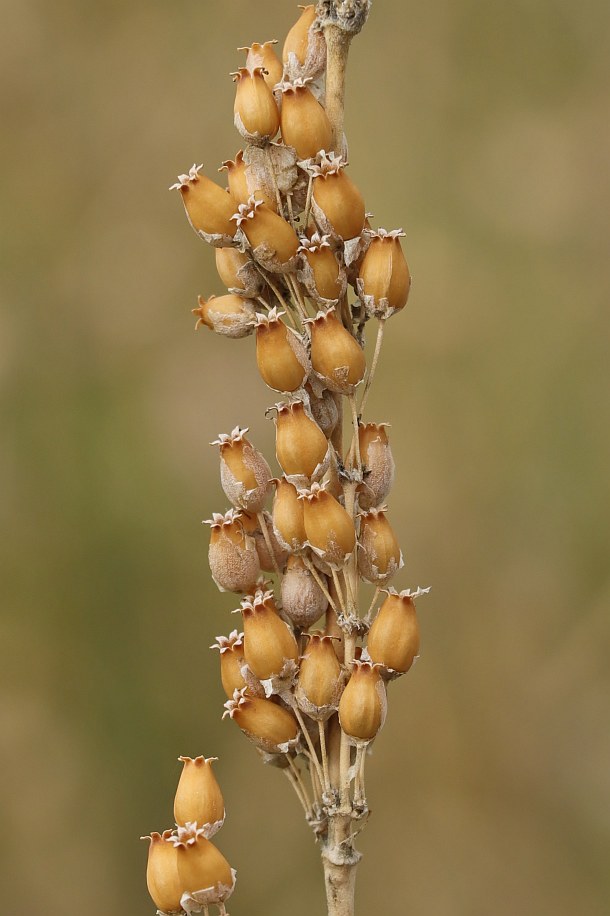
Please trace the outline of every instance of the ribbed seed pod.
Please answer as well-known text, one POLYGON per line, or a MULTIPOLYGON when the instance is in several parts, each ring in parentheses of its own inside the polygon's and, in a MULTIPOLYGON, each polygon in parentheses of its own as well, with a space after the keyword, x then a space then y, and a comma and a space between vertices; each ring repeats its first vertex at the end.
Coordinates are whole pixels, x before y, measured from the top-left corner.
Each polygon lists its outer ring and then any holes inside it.
POLYGON ((179 826, 171 841, 177 846, 178 858, 178 870, 186 894, 192 896, 193 900, 205 906, 222 902, 231 895, 235 882, 235 874, 222 854, 204 835, 204 831, 195 824, 190 824, 185 827, 179 826))
POLYGON ((218 171, 226 170, 227 174, 230 193, 237 203, 247 203, 251 195, 253 195, 275 211, 277 207, 275 194, 268 189, 255 187, 256 181, 253 173, 249 169, 244 159, 243 151, 239 149, 234 160, 226 160, 218 171))
POLYGON ((301 337, 294 331, 286 326, 281 318, 285 313, 273 308, 266 314, 258 314, 256 318, 256 360, 262 378, 269 387, 277 391, 292 392, 301 388, 310 370, 310 365, 306 347, 301 337))
POLYGON ((304 506, 304 523, 308 541, 312 549, 331 567, 340 567, 355 548, 356 536, 353 519, 345 509, 324 487, 314 483, 310 490, 304 490, 299 494, 304 506))
POLYGON ((210 444, 219 446, 220 454, 220 473, 223 490, 233 505, 247 512, 256 513, 262 511, 265 502, 271 490, 271 471, 262 453, 255 449, 245 436, 249 429, 236 427, 230 434, 222 434, 210 444))
POLYGON ((301 660, 295 694, 295 698, 300 709, 312 718, 325 721, 336 711, 343 688, 344 681, 341 668, 335 650, 333 637, 321 634, 311 634, 301 660))
POLYGON ((178 870, 178 852, 175 846, 168 840, 172 835, 172 830, 167 830, 162 833, 152 832, 149 836, 141 838, 150 840, 146 875, 148 891, 153 901, 159 910, 168 913, 181 910, 180 901, 184 889, 178 870))
POLYGON ((358 558, 358 568, 360 575, 365 581, 379 586, 387 583, 404 564, 402 554, 396 536, 385 515, 387 510, 385 506, 378 508, 373 508, 360 515, 360 528, 358 558))
POLYGON ((326 610, 329 603, 320 586, 304 562, 301 556, 293 555, 288 558, 286 570, 281 583, 281 594, 283 613, 288 616, 294 625, 302 629, 306 629, 318 620, 326 610))
POLYGON ((373 234, 368 248, 361 263, 357 284, 359 294, 363 300, 369 316, 385 319, 406 305, 411 284, 411 276, 400 242, 400 237, 404 237, 404 232, 400 229, 389 232, 380 228, 377 233, 373 234))
POLYGON ((225 817, 225 808, 222 793, 212 769, 212 763, 218 758, 195 757, 182 756, 178 758, 184 765, 179 781, 174 801, 174 817, 177 825, 184 826, 188 823, 196 822, 199 828, 210 828, 203 834, 209 839, 223 824, 225 817))
POLYGON ((234 109, 236 128, 248 142, 258 144, 271 140, 277 134, 279 127, 279 111, 273 93, 265 80, 262 67, 255 67, 252 71, 245 67, 237 70, 233 77, 237 87, 234 109))
POLYGON ((315 318, 308 320, 311 331, 311 361, 313 369, 330 390, 343 394, 350 394, 363 378, 366 370, 366 363, 364 351, 352 335, 337 318, 334 308, 327 311, 319 311, 315 318))
POLYGON ((249 242, 256 260, 269 270, 281 272, 292 268, 299 245, 299 240, 295 231, 288 222, 252 195, 247 204, 240 204, 233 218, 238 227, 242 229, 249 242))
POLYGON ((368 509, 381 504, 389 494, 394 481, 395 465, 387 433, 388 424, 367 423, 358 425, 359 443, 361 459, 364 469, 364 481, 359 485, 358 492, 359 504, 362 509, 368 509))
POLYGON ((245 689, 236 693, 233 699, 226 702, 223 718, 227 716, 234 720, 240 728, 259 748, 268 753, 283 753, 298 743, 299 729, 297 721, 291 712, 271 700, 250 696, 245 689))
POLYGON ((285 144, 294 148, 299 159, 307 159, 315 157, 320 150, 325 150, 331 147, 333 134, 332 127, 324 109, 307 86, 311 79, 297 79, 279 84, 282 94, 280 117, 282 138, 285 144))
POLYGON ((302 278, 309 293, 319 301, 335 301, 344 293, 346 284, 345 276, 330 245, 330 235, 321 235, 316 232, 312 234, 311 238, 302 237, 299 252, 303 258, 302 278))
POLYGON ((314 24, 316 19, 316 8, 313 4, 299 8, 303 11, 299 18, 288 33, 284 43, 282 56, 286 72, 292 77, 297 76, 314 77, 324 70, 326 53, 326 47, 323 33, 315 28, 314 24))
POLYGON ((229 699, 233 697, 235 690, 240 690, 246 686, 246 681, 241 673, 241 669, 245 661, 244 654, 244 634, 233 630, 228 637, 220 636, 216 637, 216 643, 209 647, 219 650, 221 683, 226 694, 229 699))
POLYGON ((277 42, 277 40, 271 40, 261 43, 254 42, 251 46, 239 48, 240 51, 247 51, 246 67, 251 70, 257 68, 261 68, 267 73, 263 73, 265 81, 272 91, 276 84, 281 81, 283 73, 283 66, 276 54, 273 47, 277 42))
POLYGON ((176 189, 180 191, 188 217, 194 229, 212 235, 217 235, 232 238, 235 234, 236 228, 231 219, 236 210, 236 202, 229 193, 201 173, 202 165, 193 165, 188 174, 180 175, 177 183, 171 186, 171 190, 176 189))
POLYGON ((372 661, 392 670, 403 673, 408 671, 419 652, 420 642, 419 626, 412 593, 408 590, 398 592, 394 589, 389 589, 370 629, 367 642, 367 647, 372 661))
POLYGON ((304 524, 304 514, 302 501, 298 499, 297 488, 285 477, 275 479, 276 490, 272 512, 273 526, 279 542, 288 550, 293 552, 302 550, 306 541, 306 536, 304 524))
POLYGON ((319 221, 326 220, 333 232, 342 239, 347 240, 358 237, 362 232, 365 222, 365 206, 362 196, 357 188, 345 173, 345 163, 342 158, 331 153, 328 157, 322 153, 319 158, 319 164, 312 169, 313 179, 313 195, 314 215, 321 217, 319 221), (319 208, 320 214, 315 210, 319 208))
POLYGON ((261 571, 254 538, 246 533, 239 514, 236 510, 229 510, 225 515, 214 513, 213 518, 204 523, 210 525, 211 529, 208 557, 212 577, 220 591, 229 591, 239 593, 248 593, 253 591, 261 571))
POLYGON ((354 662, 351 676, 344 690, 339 703, 339 718, 342 729, 349 736, 360 741, 370 741, 375 737, 383 725, 387 709, 387 699, 385 686, 378 666, 365 662, 354 662))
POLYGON ((289 476, 300 477, 309 479, 321 477, 327 471, 329 460, 329 444, 323 432, 305 410, 304 401, 296 400, 291 403, 277 404, 276 433, 276 455, 284 473, 289 476))
POLYGON ((244 629, 244 655, 249 668, 259 680, 266 680, 280 674, 288 661, 296 664, 298 657, 298 649, 295 637, 288 625, 279 617, 273 598, 273 592, 258 593, 253 598, 249 597, 241 601, 244 629))
POLYGON ((235 294, 229 294, 218 297, 212 295, 207 300, 200 296, 198 298, 199 306, 191 311, 197 317, 196 330, 202 325, 219 334, 236 339, 245 337, 253 332, 255 325, 255 310, 252 302, 235 294))

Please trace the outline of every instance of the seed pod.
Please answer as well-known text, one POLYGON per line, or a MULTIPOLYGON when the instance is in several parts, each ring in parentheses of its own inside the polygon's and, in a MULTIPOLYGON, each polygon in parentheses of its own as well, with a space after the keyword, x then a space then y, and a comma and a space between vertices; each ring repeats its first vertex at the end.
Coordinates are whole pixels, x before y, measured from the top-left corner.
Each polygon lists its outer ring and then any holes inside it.
POLYGON ((256 145, 263 145, 277 134, 279 127, 279 111, 273 93, 265 81, 263 68, 257 67, 252 70, 245 68, 240 68, 232 75, 237 86, 234 110, 236 128, 247 141, 256 145))
POLYGON ((195 757, 182 756, 178 758, 184 765, 179 781, 174 801, 174 817, 177 825, 184 826, 188 823, 196 822, 199 828, 204 829, 204 836, 208 839, 222 827, 225 817, 225 808, 222 793, 212 769, 212 763, 218 758, 195 757))
POLYGON ((303 401, 296 400, 289 404, 285 403, 276 405, 277 409, 276 428, 276 452, 277 458, 285 474, 303 479, 318 479, 328 470, 330 451, 328 441, 319 427, 307 412, 303 401))
POLYGON ((280 120, 282 138, 285 144, 294 148, 300 160, 314 158, 320 150, 325 150, 331 148, 333 133, 332 127, 324 109, 307 86, 311 78, 290 80, 278 84, 282 94, 280 120))
POLYGON ((297 684, 295 690, 295 699, 300 709, 313 719, 325 721, 336 711, 343 688, 344 680, 339 662, 333 645, 334 637, 321 634, 310 634, 304 654, 301 659, 297 684))
POLYGON ((290 30, 285 40, 282 57, 286 71, 290 77, 315 77, 324 70, 326 58, 326 45, 323 33, 316 25, 316 8, 314 4, 298 8, 302 10, 300 17, 290 30))
POLYGON ((356 537, 353 519, 345 509, 325 488, 325 486, 313 483, 311 489, 301 491, 298 496, 303 500, 305 529, 308 542, 313 550, 331 567, 340 567, 355 548, 356 537))
POLYGON ((195 327, 196 331, 202 324, 217 333, 235 339, 242 338, 251 334, 255 326, 255 312, 253 303, 233 293, 218 297, 211 295, 206 301, 202 296, 198 297, 199 307, 191 310, 198 318, 195 327))
POLYGON ((330 390, 343 394, 350 394, 363 378, 366 370, 366 362, 364 352, 356 340, 337 318, 335 311, 332 308, 325 312, 320 310, 314 319, 307 319, 311 329, 311 360, 313 369, 330 390))
POLYGON ((281 675, 288 661, 296 664, 298 657, 298 648, 294 635, 288 626, 279 616, 273 598, 273 592, 258 593, 253 598, 249 597, 241 601, 244 626, 244 655, 249 668, 260 681, 281 675))
POLYGON ((395 465, 386 430, 389 424, 368 423, 358 425, 359 445, 361 458, 364 469, 364 480, 358 487, 359 504, 362 509, 368 509, 381 504, 389 494, 394 480, 395 465))
POLYGON ((167 913, 181 910, 180 902, 184 888, 178 870, 178 853, 176 847, 168 840, 172 835, 172 830, 165 830, 162 835, 154 831, 148 836, 140 838, 150 840, 146 875, 148 891, 154 903, 160 911, 167 913))
POLYGON ((276 54, 273 47, 277 42, 277 40, 270 40, 261 44, 256 42, 248 47, 237 48, 241 51, 247 51, 246 66, 250 71, 256 68, 262 68, 265 81, 272 91, 276 84, 281 81, 283 74, 283 67, 276 54))
POLYGON ((209 647, 219 650, 221 683, 226 694, 229 699, 233 697, 235 690, 239 690, 246 686, 246 682, 241 672, 244 663, 243 642, 244 634, 233 630, 228 637, 220 636, 216 637, 216 643, 209 647))
POLYGON ((339 703, 339 718, 342 729, 349 736, 360 741, 367 742, 375 738, 384 723, 387 709, 387 698, 385 685, 380 673, 379 666, 365 662, 354 662, 350 679, 344 690, 339 703))
POLYGON ((281 585, 281 594, 283 613, 288 616, 294 625, 302 629, 306 629, 318 620, 326 610, 329 603, 320 586, 300 556, 293 555, 288 558, 286 571, 283 577, 281 585))
POLYGON ((394 532, 385 516, 387 508, 385 506, 378 508, 373 508, 361 514, 358 559, 358 568, 360 575, 365 581, 379 586, 387 583, 404 564, 401 550, 394 532))
POLYGON ((254 258, 264 267, 273 272, 285 272, 293 269, 299 244, 299 240, 293 228, 280 216, 252 195, 247 204, 240 204, 233 218, 238 226, 245 234, 251 247, 254 258))
POLYGON ((303 503, 298 499, 297 488, 284 476, 275 480, 276 490, 272 511, 273 527, 279 543, 288 550, 294 552, 302 550, 306 541, 304 522, 303 503))
MULTIPOLYGON (((216 267, 220 278, 225 286, 234 294, 248 298, 254 298, 262 292, 265 284, 261 274, 252 260, 244 253, 234 248, 215 248, 216 267)), ((252 308, 251 316, 254 318, 253 307, 252 308)))
POLYGON ((266 314, 258 314, 256 320, 256 356, 258 368, 265 383, 275 391, 290 392, 298 390, 303 384, 310 370, 310 365, 306 347, 301 337, 282 322, 281 317, 286 312, 279 312, 275 307, 266 314))
POLYGON ((178 869, 187 899, 182 904, 190 911, 195 908, 191 903, 207 906, 224 902, 232 894, 235 883, 235 872, 221 853, 204 835, 204 831, 195 823, 184 826, 178 826, 176 834, 170 840, 176 845, 178 854, 178 869))
POLYGON ((302 260, 298 278, 305 286, 310 295, 322 304, 335 302, 344 294, 346 287, 346 278, 345 273, 340 267, 329 241, 330 235, 321 235, 316 232, 309 238, 305 237, 301 239, 299 250, 302 260))
POLYGON ((196 231, 208 236, 207 240, 216 245, 227 245, 229 240, 234 237, 236 228, 231 219, 236 210, 236 203, 230 194, 199 172, 204 167, 193 165, 188 174, 178 175, 178 182, 171 186, 170 190, 178 189, 181 194, 188 218, 196 231))
MULTIPOLYGON (((372 661, 381 665, 385 668, 396 672, 405 673, 410 669, 419 652, 420 642, 420 635, 413 595, 409 589, 399 592, 392 588, 387 591, 387 596, 381 605, 369 632, 367 643, 368 652, 372 661)), ((422 594, 425 590, 418 590, 417 594, 422 594)))
POLYGON ((319 396, 315 394, 312 385, 308 382, 305 386, 305 391, 309 397, 310 408, 313 418, 318 424, 329 440, 338 422, 339 412, 337 403, 333 394, 329 389, 323 388, 319 396))
POLYGON ((362 233, 365 222, 365 207, 362 195, 344 171, 346 164, 342 157, 334 154, 326 155, 323 150, 319 157, 319 164, 312 167, 311 173, 314 177, 313 186, 312 208, 317 223, 322 227, 324 232, 331 232, 345 240, 356 238, 362 233))
POLYGON ((235 693, 233 699, 226 702, 223 718, 227 716, 234 720, 240 728, 260 749, 269 753, 285 753, 298 743, 299 731, 297 720, 291 712, 272 700, 250 696, 245 689, 235 693))
POLYGON ((220 473, 223 490, 233 505, 248 512, 256 514, 261 511, 271 489, 271 471, 263 455, 244 437, 248 429, 235 428, 230 434, 222 434, 210 444, 220 446, 220 473))
POLYGON ((371 233, 371 241, 360 266, 357 282, 358 293, 364 304, 369 317, 386 319, 406 305, 411 284, 411 278, 406 260, 401 247, 400 237, 404 237, 404 232, 400 229, 389 232, 380 228, 376 233, 371 233))
POLYGON ((249 168, 244 159, 243 151, 239 150, 234 160, 228 160, 223 163, 219 171, 227 170, 227 174, 230 193, 237 203, 247 203, 251 195, 262 201, 273 210, 277 210, 276 196, 272 188, 264 187, 256 187, 257 183, 255 173, 249 168))
POLYGON ((259 560, 254 539, 245 532, 239 512, 231 508, 225 515, 214 513, 213 519, 205 521, 211 528, 208 558, 212 577, 220 591, 230 591, 238 593, 248 593, 252 591, 261 572, 259 560))

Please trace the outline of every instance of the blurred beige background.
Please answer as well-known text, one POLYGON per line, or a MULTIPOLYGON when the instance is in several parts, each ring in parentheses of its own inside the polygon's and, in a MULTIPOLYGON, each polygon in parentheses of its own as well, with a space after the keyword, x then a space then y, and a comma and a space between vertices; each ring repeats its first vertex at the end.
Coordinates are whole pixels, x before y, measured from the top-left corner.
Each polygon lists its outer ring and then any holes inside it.
MULTIPOLYGON (((399 476, 390 511, 407 559, 400 585, 433 585, 430 599, 420 601, 423 659, 391 692, 389 718, 368 770, 373 818, 361 841, 358 912, 421 916, 600 916, 610 912, 609 546, 609 395, 608 271, 610 10, 605 0, 376 2, 367 29, 354 44, 346 105, 352 173, 381 226, 403 226, 415 284, 407 311, 392 321, 370 415, 391 422, 399 476)), ((232 71, 242 59, 235 47, 285 35, 297 11, 287 2, 2 0, 1 74, 2 302, 0 337, 3 616, 1 708, 2 912, 16 916, 153 914, 144 884, 145 848, 138 835, 170 824, 179 753, 216 755, 229 813, 218 843, 240 874, 230 913, 303 916, 324 911, 317 853, 285 779, 264 768, 232 723, 220 723, 223 697, 209 643, 234 625, 232 597, 215 592, 206 567, 207 535, 199 521, 225 506, 210 440, 240 422, 271 455, 273 429, 262 413, 274 399, 256 376, 251 340, 233 342, 194 332, 190 311, 198 293, 221 292, 210 251, 191 233, 169 184, 196 160, 212 170, 241 146, 232 124, 232 71)))

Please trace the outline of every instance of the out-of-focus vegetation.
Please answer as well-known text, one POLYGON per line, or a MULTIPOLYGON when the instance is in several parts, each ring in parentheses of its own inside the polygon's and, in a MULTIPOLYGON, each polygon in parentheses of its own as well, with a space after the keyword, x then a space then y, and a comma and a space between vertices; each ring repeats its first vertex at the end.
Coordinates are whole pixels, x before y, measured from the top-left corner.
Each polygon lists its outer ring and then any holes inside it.
MULTIPOLYGON (((346 105, 352 172, 380 226, 406 228, 405 248, 415 280, 409 307, 392 323, 370 406, 372 419, 390 421, 399 475, 389 514, 407 557, 399 585, 433 585, 432 594, 420 602, 424 654, 412 674, 391 688, 389 717, 368 770, 373 819, 362 840, 358 911, 427 916, 603 916, 610 908, 607 860, 610 803, 608 706, 609 382, 608 310, 609 8, 606 2, 377 2, 366 30, 353 45, 346 105)), ((285 35, 296 13, 291 3, 266 2, 9 0, 3 3, 1 68, 2 308, 0 336, 3 614, 2 619, 2 911, 17 916, 154 912, 143 882, 146 853, 139 834, 169 826, 180 753, 216 755, 229 813, 220 846, 240 873, 231 913, 303 915, 322 911, 323 893, 316 852, 286 780, 263 766, 234 726, 219 723, 223 697, 209 643, 234 625, 232 598, 215 591, 206 567, 207 534, 199 520, 225 508, 210 440, 240 422, 271 456, 273 433, 262 412, 275 399, 257 378, 251 340, 228 342, 191 329, 196 294, 221 293, 210 251, 194 237, 168 184, 196 159, 211 173, 241 145, 232 125, 232 71, 242 59, 236 46, 285 35)))

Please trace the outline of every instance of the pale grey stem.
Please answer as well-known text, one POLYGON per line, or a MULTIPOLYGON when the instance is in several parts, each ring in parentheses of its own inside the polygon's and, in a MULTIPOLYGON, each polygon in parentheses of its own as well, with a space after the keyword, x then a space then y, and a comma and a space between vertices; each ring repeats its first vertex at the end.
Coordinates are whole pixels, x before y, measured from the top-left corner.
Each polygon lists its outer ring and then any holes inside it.
POLYGON ((303 555, 303 562, 312 575, 322 591, 325 597, 337 615, 338 614, 338 610, 334 601, 322 578, 319 574, 312 561, 305 555, 303 555))
POLYGON ((305 208, 304 221, 304 227, 307 228, 309 221, 311 206, 313 187, 313 177, 311 174, 309 177, 305 208))
POLYGON ((298 783, 291 769, 290 768, 282 770, 288 779, 296 793, 307 817, 310 813, 300 788, 298 783))
POLYGON ((341 587, 340 582, 337 571, 333 567, 332 571, 332 575, 340 606, 342 614, 347 618, 347 610, 341 587))
POLYGON ((265 149, 270 171, 273 178, 274 187, 276 195, 276 200, 278 207, 278 211, 279 215, 284 216, 282 201, 278 186, 277 179, 273 162, 269 149, 269 146, 266 146, 265 149))
POLYGON ((311 812, 312 808, 312 803, 306 786, 302 778, 301 772, 294 762, 288 754, 286 755, 289 765, 289 766, 299 787, 305 802, 305 809, 308 816, 311 812))
POLYGON ((355 394, 351 393, 348 398, 350 405, 352 415, 353 429, 353 445, 355 456, 355 469, 361 472, 361 457, 360 452, 359 437, 358 433, 359 429, 358 418, 358 413, 355 394))
POLYGON ((327 794, 330 789, 330 779, 328 765, 328 758, 326 744, 325 723, 318 719, 318 725, 320 745, 320 753, 322 761, 324 780, 324 789, 327 794))
POLYGON ((383 341, 386 319, 379 319, 378 331, 373 359, 369 371, 364 390, 360 407, 360 416, 362 417, 378 363, 381 349, 383 341))
POLYGON ((275 573, 281 582, 282 574, 279 568, 269 533, 266 521, 262 512, 257 513, 257 518, 268 550, 271 558, 275 573))
POLYGON ((308 747, 311 756, 311 760, 315 768, 321 783, 323 783, 323 773, 310 735, 297 704, 292 694, 290 694, 290 702, 293 711, 296 717, 308 747))
POLYGON ((374 608, 379 596, 381 590, 380 586, 377 586, 371 603, 364 620, 367 625, 370 625, 374 608))
POLYGON ((292 204, 292 193, 288 193, 286 197, 287 205, 289 216, 290 222, 293 227, 295 227, 295 222, 292 204))

